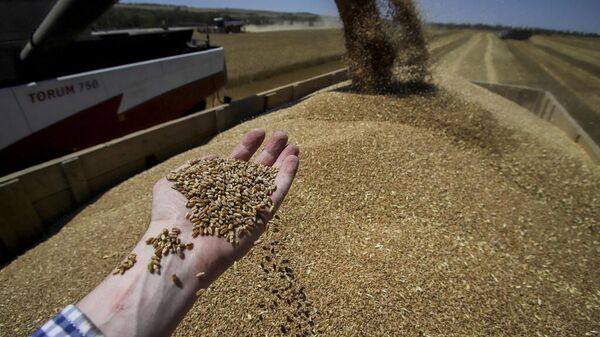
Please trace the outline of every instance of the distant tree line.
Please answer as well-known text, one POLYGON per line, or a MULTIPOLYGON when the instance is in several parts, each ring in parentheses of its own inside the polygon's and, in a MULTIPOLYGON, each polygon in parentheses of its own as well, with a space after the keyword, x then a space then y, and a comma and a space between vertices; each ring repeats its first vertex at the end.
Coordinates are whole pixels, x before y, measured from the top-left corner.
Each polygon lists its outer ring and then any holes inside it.
MULTIPOLYGON (((191 7, 156 4, 141 4, 118 4, 114 6, 102 16, 94 22, 92 29, 99 30, 160 27, 164 25, 169 26, 200 24, 210 24, 215 17, 228 16, 239 19, 248 25, 260 25, 283 24, 305 23, 312 25, 321 19, 318 15, 310 13, 285 13, 232 9, 199 9, 191 7)), ((476 24, 434 23, 427 23, 431 26, 444 28, 485 30, 498 32, 503 30, 512 29, 526 30, 536 34, 593 37, 600 37, 599 33, 586 33, 582 32, 546 29, 527 27, 515 27, 500 25, 476 24)))
POLYGON ((600 34, 596 33, 590 33, 575 31, 555 30, 551 29, 547 29, 528 27, 518 27, 499 25, 477 24, 465 24, 443 23, 429 23, 430 26, 435 27, 457 29, 466 29, 485 30, 499 32, 499 31, 516 29, 528 31, 534 34, 549 35, 575 36, 588 37, 600 37, 600 34))
POLYGON ((169 26, 200 24, 206 24, 211 23, 214 17, 229 16, 242 20, 245 24, 258 25, 306 23, 312 25, 321 18, 317 15, 309 13, 283 13, 254 11, 245 11, 233 9, 198 10, 190 7, 152 4, 138 4, 134 5, 120 5, 114 6, 91 25, 94 30, 159 27, 164 25, 169 26))

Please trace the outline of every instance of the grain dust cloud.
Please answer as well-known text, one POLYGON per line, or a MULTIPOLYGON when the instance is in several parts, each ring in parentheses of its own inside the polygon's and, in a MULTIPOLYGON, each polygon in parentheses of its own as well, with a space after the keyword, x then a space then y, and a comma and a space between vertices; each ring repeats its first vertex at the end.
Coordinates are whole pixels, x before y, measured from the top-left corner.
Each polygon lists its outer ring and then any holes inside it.
POLYGON ((365 92, 385 92, 410 89, 421 87, 427 83, 430 77, 428 69, 428 54, 420 17, 412 0, 336 0, 336 4, 344 26, 345 41, 348 54, 347 59, 348 64, 355 89, 365 92))

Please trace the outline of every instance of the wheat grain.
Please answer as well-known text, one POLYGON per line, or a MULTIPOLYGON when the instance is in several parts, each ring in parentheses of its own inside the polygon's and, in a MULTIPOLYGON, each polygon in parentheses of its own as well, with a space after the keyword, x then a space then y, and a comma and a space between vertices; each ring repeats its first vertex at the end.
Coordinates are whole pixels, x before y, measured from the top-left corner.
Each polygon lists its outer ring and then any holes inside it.
POLYGON ((130 253, 124 260, 119 263, 119 264, 113 272, 113 275, 119 274, 123 274, 135 264, 137 260, 137 255, 134 253, 130 253))
POLYGON ((156 273, 160 274, 161 265, 160 263, 162 258, 170 254, 174 254, 183 259, 185 256, 183 251, 187 249, 190 250, 194 247, 192 243, 184 244, 179 237, 182 231, 178 228, 174 227, 170 231, 166 228, 161 231, 157 236, 149 238, 145 241, 147 245, 151 245, 154 249, 154 255, 152 256, 147 268, 150 273, 156 273))
POLYGON ((226 160, 222 159, 206 160, 199 159, 188 162, 186 166, 167 175, 167 179, 174 182, 174 187, 186 197, 187 201, 186 205, 190 210, 188 218, 193 223, 192 236, 215 236, 223 238, 228 242, 234 245, 238 245, 240 239, 257 225, 265 223, 260 216, 260 212, 267 213, 273 211, 273 204, 270 196, 275 190, 274 180, 278 169, 261 165, 235 160, 226 160))

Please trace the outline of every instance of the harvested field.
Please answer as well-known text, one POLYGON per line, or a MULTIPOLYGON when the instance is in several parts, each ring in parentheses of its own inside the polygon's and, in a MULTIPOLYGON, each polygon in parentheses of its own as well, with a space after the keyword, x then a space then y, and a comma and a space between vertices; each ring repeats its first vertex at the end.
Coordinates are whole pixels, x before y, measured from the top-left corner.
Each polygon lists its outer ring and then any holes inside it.
MULTIPOLYGON (((258 33, 236 34, 211 34, 211 43, 225 47, 228 76, 228 81, 223 94, 237 99, 264 91, 296 81, 302 80, 345 67, 342 58, 345 51, 342 31, 338 29, 320 29, 318 30, 272 31, 258 33)), ((221 104, 217 100, 216 96, 209 100, 209 107, 221 104)), ((202 34, 196 37, 203 40, 202 34)))
POLYGON ((229 86, 233 86, 303 67, 319 64, 340 59, 345 51, 343 43, 343 35, 341 29, 321 30, 277 31, 260 33, 234 34, 211 34, 211 43, 225 47, 225 51, 229 77, 229 86))
MULTIPOLYGON (((211 43, 225 47, 229 78, 229 86, 233 87, 245 82, 258 80, 276 74, 299 68, 304 68, 333 60, 340 60, 345 51, 342 29, 322 29, 318 30, 277 31, 241 34, 211 34, 211 43)), ((432 28, 427 30, 428 41, 435 41, 446 36, 459 34, 457 30, 452 30, 432 28)), ((197 38, 204 39, 204 35, 196 35, 197 38)))
POLYGON ((494 33, 473 31, 465 31, 471 38, 452 50, 439 52, 437 65, 451 72, 471 80, 479 80, 509 84, 525 85, 544 89, 552 92, 596 142, 600 142, 600 57, 600 39, 584 38, 571 38, 548 36, 535 36, 529 41, 520 41, 500 40, 494 33))
MULTIPOLYGON (((241 34, 217 34, 211 35, 211 43, 225 46, 229 80, 224 93, 236 99, 284 85, 345 67, 342 57, 345 51, 343 36, 341 29, 326 29, 324 30, 284 31, 241 34)), ((459 31, 435 28, 431 28, 427 30, 428 39, 431 43, 430 49, 433 51, 438 45, 443 44, 444 50, 436 51, 438 58, 447 51, 459 47, 461 42, 456 44, 455 38, 466 34, 459 31), (455 43, 450 46, 444 45, 447 40, 455 43)))
POLYGON ((437 28, 433 28, 429 27, 431 28, 426 28, 425 31, 426 38, 430 41, 434 39, 440 38, 444 36, 450 35, 456 33, 456 30, 450 29, 437 28))
POLYGON ((559 36, 557 37, 552 37, 555 41, 559 42, 576 47, 579 47, 585 50, 589 50, 600 51, 600 40, 597 38, 572 37, 565 37, 559 36))
MULTIPOLYGON (((306 79, 344 68, 345 64, 342 59, 311 66, 298 68, 298 69, 255 80, 254 81, 238 85, 229 85, 224 89, 224 94, 236 99, 242 98, 247 96, 266 91, 298 81, 306 80, 306 79)), ((210 106, 216 106, 222 104, 216 101, 210 106)))
MULTIPOLYGON (((530 42, 499 40, 494 33, 468 30, 429 28, 426 33, 429 43, 432 64, 442 69, 469 79, 536 87, 551 91, 596 141, 600 142, 600 65, 597 60, 600 55, 600 39, 551 36, 534 36, 530 42)), ((213 43, 225 46, 227 53, 228 71, 231 78, 225 93, 235 98, 241 97, 342 67, 341 55, 345 52, 342 30, 331 29, 314 31, 282 31, 278 32, 220 35, 212 35, 213 43)))
POLYGON ((578 68, 582 68, 588 70, 597 77, 600 77, 600 62, 598 61, 600 58, 600 51, 595 51, 591 49, 585 49, 572 46, 566 43, 562 43, 553 38, 542 36, 536 36, 532 38, 532 43, 547 52, 560 58, 568 62, 574 63, 578 68))
POLYGON ((319 93, 287 109, 265 115, 220 134, 208 144, 179 155, 115 187, 77 214, 61 231, 0 270, 0 296, 5 299, 0 307, 0 333, 7 336, 25 335, 68 303, 76 302, 104 278, 137 242, 149 222, 152 184, 183 161, 211 153, 226 155, 244 132, 255 127, 288 131, 292 140, 301 146, 301 168, 291 191, 263 242, 203 294, 174 335, 181 336, 277 335, 373 336, 378 335, 483 336, 582 336, 600 329, 600 175, 600 168, 592 164, 582 151, 556 128, 539 121, 514 104, 459 79, 438 74, 439 91, 422 96, 392 97, 353 94, 341 87, 319 93), (283 268, 288 278, 280 278, 283 268))

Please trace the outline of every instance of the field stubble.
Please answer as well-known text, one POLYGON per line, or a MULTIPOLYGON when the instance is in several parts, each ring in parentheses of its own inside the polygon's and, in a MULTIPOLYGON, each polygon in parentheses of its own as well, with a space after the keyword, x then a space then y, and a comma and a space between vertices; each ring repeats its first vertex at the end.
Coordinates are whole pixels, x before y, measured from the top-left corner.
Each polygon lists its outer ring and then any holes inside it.
MULTIPOLYGON (((285 31, 260 33, 232 34, 227 35, 219 34, 212 35, 211 42, 225 47, 228 70, 229 82, 226 87, 225 94, 236 99, 325 73, 342 68, 346 66, 342 59, 345 51, 342 31, 333 29, 323 30, 297 31, 293 32, 285 31), (291 53, 297 53, 292 59, 286 56, 291 53)), ((429 28, 427 34, 433 56, 439 58, 445 50, 457 48, 461 43, 455 39, 463 35, 460 31, 435 28, 429 28), (437 51, 436 48, 442 45, 444 50, 437 51), (453 42, 449 47, 447 42, 453 42)), ((217 105, 216 101, 210 104, 217 105)))
POLYGON ((600 64, 593 62, 596 51, 582 49, 581 45, 593 46, 593 39, 582 40, 573 38, 573 42, 579 47, 570 47, 569 40, 561 37, 536 36, 530 41, 511 41, 502 40, 488 32, 470 31, 471 40, 448 52, 443 53, 436 65, 471 80, 481 80, 490 81, 491 74, 495 73, 499 83, 533 86, 552 92, 596 142, 600 142, 600 76, 600 64), (491 51, 485 51, 491 47, 491 51))
MULTIPOLYGON (((286 31, 263 33, 234 34, 226 35, 212 35, 212 43, 219 45, 223 45, 226 49, 228 73, 230 80, 225 89, 225 94, 236 99, 298 81, 342 68, 346 66, 342 59, 345 51, 342 30, 319 30, 291 32, 286 31), (321 33, 326 37, 318 44, 322 50, 315 49, 290 59, 285 57, 286 52, 281 49, 301 49, 312 45, 315 40, 321 39, 321 33), (263 71, 263 67, 269 67, 270 63, 288 71, 263 71), (255 51, 258 47, 262 49, 258 55, 255 51), (292 40, 287 38, 293 36, 292 40)), ((426 31, 433 62, 438 59, 446 52, 459 47, 462 42, 458 38, 463 37, 466 33, 453 30, 430 27, 426 31)), ((209 104, 217 105, 216 101, 209 104)))
POLYGON ((229 77, 229 86, 234 86, 300 68, 324 63, 336 60, 340 60, 345 50, 343 42, 343 35, 340 29, 280 31, 257 33, 235 34, 217 34, 211 35, 211 43, 224 46, 229 77))
POLYGON ((538 36, 532 38, 532 43, 540 49, 571 64, 588 72, 596 77, 600 77, 600 53, 589 49, 583 49, 571 46, 567 44, 561 43, 550 37, 538 36))
POLYGON ((518 41, 509 41, 508 46, 509 50, 513 53, 529 74, 528 78, 531 82, 524 84, 548 90, 554 94, 570 113, 590 135, 596 142, 600 142, 600 106, 596 103, 600 101, 598 94, 600 87, 600 79, 580 69, 553 56, 549 55, 529 44, 518 41))
POLYGON ((556 36, 557 37, 553 37, 556 41, 564 43, 572 46, 581 48, 585 50, 592 50, 600 53, 600 40, 597 38, 575 37, 556 36))

